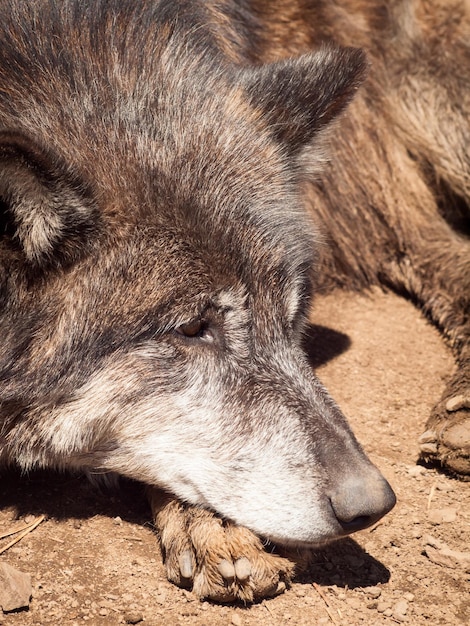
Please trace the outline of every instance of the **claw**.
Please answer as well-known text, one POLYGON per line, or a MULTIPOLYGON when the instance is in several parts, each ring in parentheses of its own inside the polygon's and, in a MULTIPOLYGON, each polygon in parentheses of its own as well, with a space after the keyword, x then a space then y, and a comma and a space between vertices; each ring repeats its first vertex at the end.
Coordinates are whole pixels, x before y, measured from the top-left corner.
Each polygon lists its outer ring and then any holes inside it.
POLYGON ((186 550, 181 553, 178 560, 180 571, 182 578, 187 579, 192 579, 194 571, 193 556, 190 550, 186 550))
POLYGON ((284 593, 287 587, 286 588, 286 583, 283 581, 278 581, 276 585, 276 583, 271 587, 267 589, 265 589, 265 595, 268 597, 275 597, 284 593))
POLYGON ((447 400, 445 408, 449 412, 454 412, 462 409, 466 409, 470 408, 470 396, 466 396, 462 394, 453 397, 447 400))
POLYGON ((436 455, 438 451, 437 444, 435 443, 425 443, 420 445, 420 450, 423 454, 436 455))
POLYGON ((281 581, 280 581, 277 586, 276 590, 275 595, 279 595, 283 593, 286 589, 286 585, 285 582, 281 581))
POLYGON ((241 582, 244 582, 248 580, 251 574, 251 563, 246 557, 242 557, 235 561, 234 567, 237 579, 241 582))
POLYGON ((418 440, 419 444, 423 444, 434 443, 437 441, 437 434, 435 431, 431 430, 427 430, 420 436, 418 440))
POLYGON ((230 584, 230 583, 234 581, 235 577, 235 568, 233 564, 224 558, 219 564, 217 569, 226 582, 230 584))

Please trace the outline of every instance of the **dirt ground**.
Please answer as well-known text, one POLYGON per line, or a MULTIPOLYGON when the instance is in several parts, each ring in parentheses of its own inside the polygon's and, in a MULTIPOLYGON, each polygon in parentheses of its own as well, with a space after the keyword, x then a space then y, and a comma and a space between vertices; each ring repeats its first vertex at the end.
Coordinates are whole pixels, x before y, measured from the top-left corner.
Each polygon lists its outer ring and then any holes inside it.
MULTIPOLYGON (((40 473, 25 478, 13 473, 0 476, 0 535, 44 514, 47 520, 0 556, 0 560, 32 575, 33 594, 28 611, 0 615, 1 626, 87 625, 108 626, 125 623, 141 623, 148 626, 195 624, 199 626, 324 625, 450 624, 470 624, 469 576, 462 564, 451 559, 443 565, 435 562, 440 549, 428 545, 440 539, 453 551, 470 551, 470 486, 417 464, 417 440, 433 403, 438 397, 454 362, 438 334, 409 303, 392 295, 376 294, 370 298, 340 294, 319 299, 313 315, 320 376, 346 413, 360 441, 395 489, 399 501, 395 509, 377 525, 315 554, 309 569, 285 594, 249 607, 221 606, 195 600, 191 593, 167 583, 146 503, 139 485, 124 485, 120 493, 101 493, 82 478, 40 473)), ((10 538, 0 540, 0 550, 9 542, 10 538)))

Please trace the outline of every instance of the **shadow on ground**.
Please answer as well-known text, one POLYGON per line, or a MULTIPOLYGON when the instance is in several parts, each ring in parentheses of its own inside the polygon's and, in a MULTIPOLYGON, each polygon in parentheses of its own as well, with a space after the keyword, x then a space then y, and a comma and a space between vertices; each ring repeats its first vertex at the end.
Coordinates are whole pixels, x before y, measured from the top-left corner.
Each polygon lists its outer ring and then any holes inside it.
MULTIPOLYGON (((42 515, 55 520, 86 519, 99 515, 113 518, 119 516, 123 521, 143 525, 151 525, 150 509, 145 497, 145 488, 140 484, 122 479, 119 489, 104 488, 91 484, 85 477, 55 472, 37 471, 25 476, 18 471, 10 470, 2 475, 0 485, 0 508, 13 510, 19 519, 29 515, 37 516, 42 515)), ((309 583, 317 583, 323 586, 334 585, 351 589, 376 585, 389 581, 390 574, 384 565, 367 553, 352 539, 346 538, 309 554, 306 566, 296 577, 296 582, 309 583)))
POLYGON ((348 335, 324 326, 313 324, 308 324, 304 338, 303 347, 307 355, 312 368, 316 369, 332 360, 336 357, 345 352, 351 347, 351 341, 348 335))

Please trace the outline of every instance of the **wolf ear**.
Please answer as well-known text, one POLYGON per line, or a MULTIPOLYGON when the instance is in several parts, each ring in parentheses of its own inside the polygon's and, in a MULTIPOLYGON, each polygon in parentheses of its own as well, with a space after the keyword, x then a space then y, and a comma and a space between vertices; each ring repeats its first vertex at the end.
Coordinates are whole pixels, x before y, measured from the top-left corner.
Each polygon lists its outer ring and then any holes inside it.
POLYGON ((242 82, 248 92, 251 103, 260 110, 267 121, 275 138, 286 146, 290 153, 294 155, 304 146, 310 142, 316 134, 328 125, 348 104, 367 74, 368 62, 363 50, 355 48, 340 48, 324 47, 317 52, 243 70, 242 82))
POLYGON ((27 262, 35 267, 72 262, 79 254, 82 244, 86 245, 87 240, 92 231, 96 229, 96 209, 91 195, 67 174, 66 169, 59 161, 20 133, 0 132, 0 241, 21 252, 27 262))

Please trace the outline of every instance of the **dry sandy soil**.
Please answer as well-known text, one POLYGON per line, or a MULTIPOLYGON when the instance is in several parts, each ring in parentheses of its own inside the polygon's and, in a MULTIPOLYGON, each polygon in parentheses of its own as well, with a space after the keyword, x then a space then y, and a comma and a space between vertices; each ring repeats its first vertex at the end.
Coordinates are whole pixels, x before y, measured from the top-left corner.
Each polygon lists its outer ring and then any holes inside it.
MULTIPOLYGON (((454 363, 438 334, 410 304, 392 295, 375 294, 370 298, 337 294, 318 301, 313 317, 318 355, 319 374, 348 416, 359 439, 396 490, 398 501, 396 508, 376 526, 315 554, 309 569, 285 594, 249 607, 222 606, 197 601, 190 592, 171 586, 166 579, 146 503, 139 485, 125 485, 119 493, 100 493, 83 479, 64 475, 35 474, 26 479, 12 473, 0 478, 0 534, 44 513, 47 518, 35 530, 0 556, 0 560, 32 575, 33 594, 28 611, 0 615, 1 626, 83 624, 109 626, 128 622, 146 625, 209 625, 259 626, 269 624, 316 625, 461 624, 470 624, 469 572, 451 560, 444 565, 434 562, 441 552, 429 547, 429 541, 442 540, 452 551, 470 550, 470 486, 417 464, 417 438, 423 429, 425 420, 454 363)), ((0 540, 0 549, 9 539, 0 540)))

